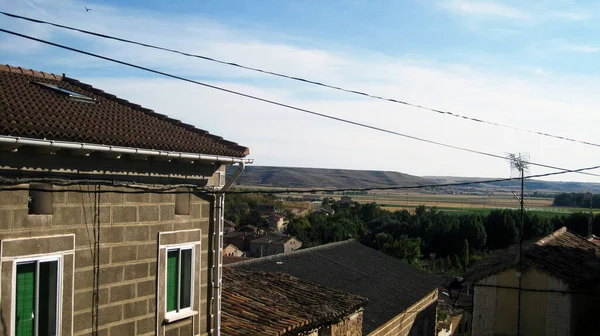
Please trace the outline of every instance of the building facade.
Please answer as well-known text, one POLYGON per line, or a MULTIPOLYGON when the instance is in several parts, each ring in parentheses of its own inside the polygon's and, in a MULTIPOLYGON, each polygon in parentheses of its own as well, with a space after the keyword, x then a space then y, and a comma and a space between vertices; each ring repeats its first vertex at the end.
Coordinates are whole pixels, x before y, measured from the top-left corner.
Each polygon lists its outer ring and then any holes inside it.
POLYGON ((220 326, 220 290, 211 284, 220 284, 223 192, 227 187, 224 177, 226 164, 237 163, 243 167, 248 149, 116 97, 67 77, 7 66, 0 66, 0 276, 0 335, 87 335, 97 332, 104 335, 205 335, 218 333, 220 326))
POLYGON ((546 237, 524 243, 522 267, 518 262, 519 249, 518 245, 494 252, 484 259, 473 265, 467 274, 468 279, 474 282, 472 335, 514 335, 518 333, 525 335, 588 335, 597 333, 600 324, 594 315, 600 278, 600 250, 597 245, 563 228, 546 237))

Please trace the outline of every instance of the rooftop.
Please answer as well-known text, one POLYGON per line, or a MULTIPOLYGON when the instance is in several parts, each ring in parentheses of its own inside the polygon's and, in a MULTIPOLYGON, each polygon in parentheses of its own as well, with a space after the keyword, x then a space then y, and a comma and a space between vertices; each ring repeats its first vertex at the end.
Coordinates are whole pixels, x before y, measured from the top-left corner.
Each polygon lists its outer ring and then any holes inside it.
POLYGON ((265 235, 260 237, 253 240, 252 239, 252 243, 274 244, 284 244, 291 240, 291 239, 295 239, 298 240, 294 237, 292 237, 287 234, 279 233, 268 233, 265 235))
POLYGON ((418 269, 402 261, 354 241, 349 240, 320 246, 236 263, 229 265, 225 268, 224 273, 230 269, 242 269, 267 272, 286 273, 316 284, 367 298, 370 301, 363 314, 363 333, 367 334, 388 321, 411 306, 436 289, 443 280, 439 277, 418 269))
POLYGON ((243 157, 249 154, 249 149, 190 125, 140 106, 68 77, 5 65, 0 65, 0 135, 98 144, 158 150, 238 157, 243 157))
MULTIPOLYGON (((564 227, 540 239, 531 240, 523 243, 523 263, 525 267, 533 267, 542 270, 555 277, 559 278, 572 285, 576 285, 600 278, 600 247, 592 242, 570 231, 564 227)), ((476 281, 488 276, 498 273, 518 265, 519 259, 519 243, 505 249, 494 251, 485 258, 476 263, 467 271, 466 278, 470 281, 476 281)))
POLYGON ((335 323, 344 317, 359 311, 368 301, 364 298, 310 283, 289 275, 258 272, 243 269, 228 268, 223 271, 222 321, 221 331, 223 335, 293 335, 335 323))

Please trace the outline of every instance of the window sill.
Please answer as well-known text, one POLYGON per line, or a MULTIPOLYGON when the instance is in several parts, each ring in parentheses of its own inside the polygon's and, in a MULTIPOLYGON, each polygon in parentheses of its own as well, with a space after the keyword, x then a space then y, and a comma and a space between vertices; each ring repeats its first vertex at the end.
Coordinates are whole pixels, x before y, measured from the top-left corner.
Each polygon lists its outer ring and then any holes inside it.
POLYGON ((178 313, 174 313, 169 315, 165 317, 164 322, 166 324, 168 324, 174 322, 191 317, 192 316, 198 314, 198 312, 197 311, 189 310, 191 311, 186 311, 178 313))

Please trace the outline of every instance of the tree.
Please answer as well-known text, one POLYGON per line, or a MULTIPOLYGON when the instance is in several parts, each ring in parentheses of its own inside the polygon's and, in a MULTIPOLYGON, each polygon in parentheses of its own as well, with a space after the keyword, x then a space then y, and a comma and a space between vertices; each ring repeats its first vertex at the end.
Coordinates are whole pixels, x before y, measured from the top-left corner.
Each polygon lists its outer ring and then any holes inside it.
POLYGON ((469 243, 467 239, 465 239, 463 243, 463 261, 464 269, 463 269, 466 273, 466 270, 469 264, 470 259, 469 254, 469 243))
POLYGON ((382 251, 387 254, 403 260, 408 263, 416 267, 420 267, 421 252, 420 247, 421 242, 420 239, 412 239, 404 235, 398 239, 391 242, 385 243, 383 246, 382 251))
POLYGON ((461 264, 459 256, 455 254, 454 256, 453 254, 453 259, 452 264, 455 269, 460 270, 462 269, 462 264, 461 264))

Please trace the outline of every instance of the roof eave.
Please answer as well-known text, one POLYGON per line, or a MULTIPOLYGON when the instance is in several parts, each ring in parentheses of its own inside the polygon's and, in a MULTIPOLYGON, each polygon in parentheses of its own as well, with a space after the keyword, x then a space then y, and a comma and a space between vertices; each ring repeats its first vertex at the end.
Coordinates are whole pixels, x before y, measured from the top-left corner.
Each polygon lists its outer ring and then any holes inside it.
POLYGON ((0 135, 0 144, 11 144, 17 146, 29 146, 51 148, 89 151, 94 152, 98 152, 122 154, 137 156, 165 157, 171 159, 177 159, 194 160, 212 162, 216 162, 224 164, 235 164, 237 163, 252 164, 254 159, 248 159, 236 157, 180 152, 127 147, 76 142, 59 141, 55 140, 40 139, 0 135))

